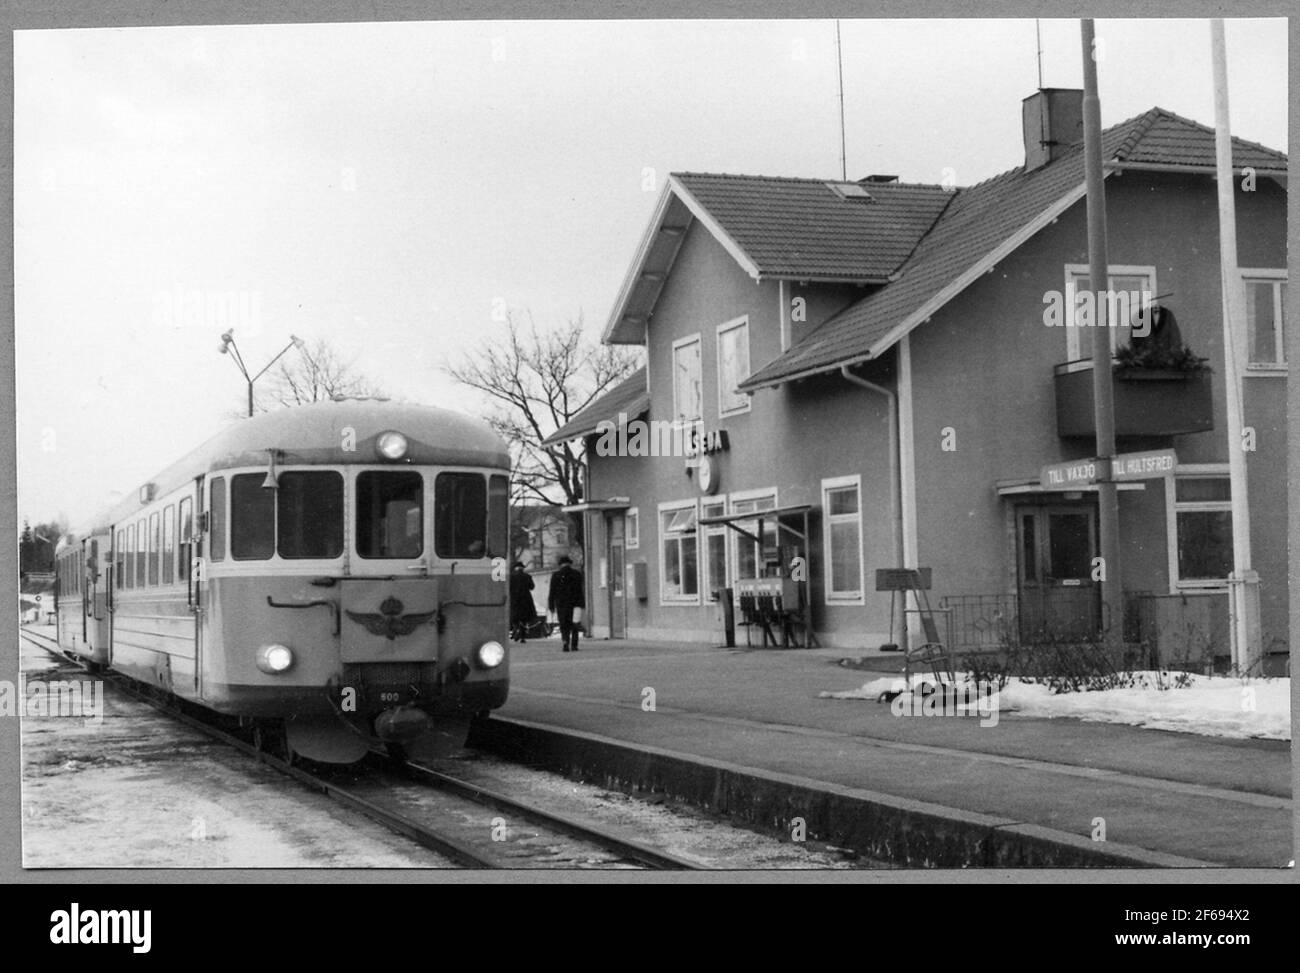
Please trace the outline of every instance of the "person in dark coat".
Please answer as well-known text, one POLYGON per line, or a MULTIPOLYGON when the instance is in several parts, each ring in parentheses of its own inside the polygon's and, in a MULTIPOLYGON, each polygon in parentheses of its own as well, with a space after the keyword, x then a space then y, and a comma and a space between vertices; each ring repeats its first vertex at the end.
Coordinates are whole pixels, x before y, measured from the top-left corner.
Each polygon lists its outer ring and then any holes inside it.
POLYGON ((513 565, 509 584, 511 634, 516 641, 524 642, 527 629, 537 618, 532 593, 535 587, 534 580, 525 569, 522 562, 516 561, 513 565))
POLYGON ((582 573, 573 567, 571 558, 562 555, 559 560, 560 568, 551 576, 548 593, 548 611, 556 612, 564 651, 578 651, 578 637, 581 622, 575 623, 574 618, 575 609, 585 609, 585 587, 582 573))

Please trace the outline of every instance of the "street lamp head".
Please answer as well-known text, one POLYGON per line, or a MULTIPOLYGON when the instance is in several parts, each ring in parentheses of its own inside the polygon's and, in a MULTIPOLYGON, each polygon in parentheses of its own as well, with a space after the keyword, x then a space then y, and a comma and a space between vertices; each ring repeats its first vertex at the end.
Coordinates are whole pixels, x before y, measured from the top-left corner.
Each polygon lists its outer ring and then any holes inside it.
POLYGON ((229 346, 233 341, 233 329, 230 329, 221 335, 221 345, 218 351, 223 354, 228 354, 229 346))
POLYGON ((291 334, 290 336, 292 345, 299 349, 305 348, 305 343, 303 339, 291 334))

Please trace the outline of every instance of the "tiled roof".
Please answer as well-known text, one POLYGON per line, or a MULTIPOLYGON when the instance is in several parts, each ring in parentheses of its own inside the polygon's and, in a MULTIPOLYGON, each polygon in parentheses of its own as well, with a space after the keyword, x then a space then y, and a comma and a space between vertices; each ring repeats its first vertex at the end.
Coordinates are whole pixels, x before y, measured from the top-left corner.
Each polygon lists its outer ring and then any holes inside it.
POLYGON ((601 422, 607 420, 616 422, 621 412, 630 419, 645 413, 649 407, 649 398, 646 388, 646 368, 642 367, 633 373, 624 381, 595 400, 576 415, 573 419, 543 441, 542 446, 553 445, 593 433, 601 422))
MULTIPOLYGON (((877 289, 817 327, 778 358, 755 371, 739 387, 750 390, 879 355, 891 345, 902 327, 917 324, 908 319, 922 311, 929 313, 963 287, 962 279, 998 250, 1024 242, 1016 240, 1045 215, 1072 204, 1081 193, 1084 177, 1083 147, 1078 144, 1050 164, 1034 170, 1015 169, 971 187, 957 190, 946 209, 900 270, 898 280, 877 289)), ((1214 167, 1214 131, 1157 107, 1103 132, 1103 157, 1131 163, 1214 167)), ((1233 138, 1234 165, 1286 171, 1286 154, 1233 138)))
POLYGON ((818 280, 883 281, 904 261, 948 203, 953 193, 937 185, 862 182, 870 199, 846 199, 823 180, 696 173, 674 173, 676 179, 750 259, 760 275, 818 280))

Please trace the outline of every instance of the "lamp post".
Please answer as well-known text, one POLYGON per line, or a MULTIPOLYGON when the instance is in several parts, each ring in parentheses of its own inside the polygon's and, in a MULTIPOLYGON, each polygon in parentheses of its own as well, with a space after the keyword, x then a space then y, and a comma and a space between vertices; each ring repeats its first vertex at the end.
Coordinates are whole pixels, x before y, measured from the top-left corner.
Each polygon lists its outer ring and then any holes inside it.
POLYGON ((233 337, 233 329, 228 329, 221 337, 221 345, 218 351, 222 354, 229 354, 247 382, 248 417, 252 417, 254 413, 254 399, 253 395, 254 383, 286 353, 293 347, 301 349, 304 345, 303 340, 293 335, 289 344, 259 371, 256 375, 250 376, 237 347, 233 337))

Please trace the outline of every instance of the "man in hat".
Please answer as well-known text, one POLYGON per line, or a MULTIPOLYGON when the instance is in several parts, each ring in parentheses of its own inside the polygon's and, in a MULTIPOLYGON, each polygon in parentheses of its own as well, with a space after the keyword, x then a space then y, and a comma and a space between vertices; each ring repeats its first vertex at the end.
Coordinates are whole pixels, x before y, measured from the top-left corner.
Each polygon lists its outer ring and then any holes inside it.
POLYGON ((564 651, 578 651, 578 636, 582 617, 575 621, 575 610, 585 610, 584 582, 582 573, 573 567, 571 558, 566 555, 559 558, 559 569, 551 576, 548 593, 548 611, 556 612, 564 651))
POLYGON ((536 613, 532 593, 535 587, 534 579, 527 572, 522 562, 514 561, 509 585, 511 634, 516 641, 525 642, 528 627, 536 620, 536 613))

